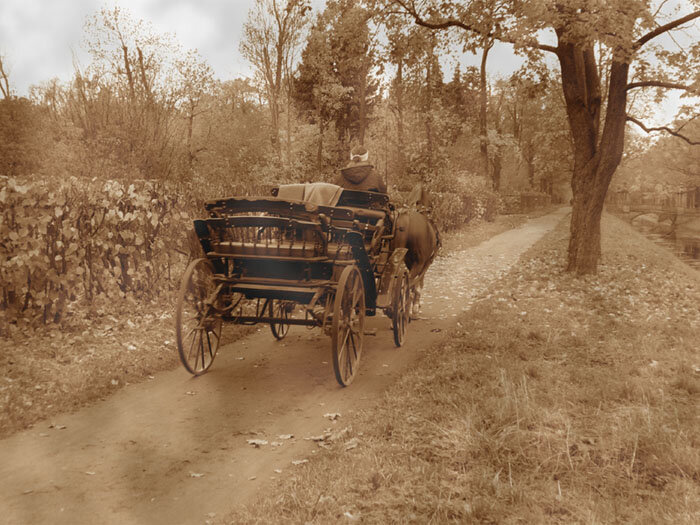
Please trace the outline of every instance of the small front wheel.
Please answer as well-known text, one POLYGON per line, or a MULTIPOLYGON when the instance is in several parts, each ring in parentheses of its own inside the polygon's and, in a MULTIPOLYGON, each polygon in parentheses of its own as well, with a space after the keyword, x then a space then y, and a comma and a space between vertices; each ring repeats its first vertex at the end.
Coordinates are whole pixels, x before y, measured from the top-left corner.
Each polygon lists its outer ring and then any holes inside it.
POLYGON ((332 342, 332 356, 334 372, 338 383, 342 386, 347 386, 353 381, 358 369, 363 346, 365 313, 365 296, 364 285, 361 274, 355 265, 345 267, 339 279, 334 301, 331 338, 332 342))
POLYGON ((187 268, 181 282, 176 313, 176 335, 178 350, 181 362, 190 373, 197 376, 206 372, 213 362, 219 347, 221 336, 222 320, 214 305, 218 302, 218 291, 214 276, 214 270, 210 261, 205 258, 200 258, 191 262, 187 268))
POLYGON ((270 324, 271 331, 274 337, 278 340, 282 340, 287 334, 290 328, 290 324, 284 320, 290 319, 289 318, 291 307, 289 302, 271 299, 270 301, 269 310, 270 316, 280 321, 271 321, 270 324))

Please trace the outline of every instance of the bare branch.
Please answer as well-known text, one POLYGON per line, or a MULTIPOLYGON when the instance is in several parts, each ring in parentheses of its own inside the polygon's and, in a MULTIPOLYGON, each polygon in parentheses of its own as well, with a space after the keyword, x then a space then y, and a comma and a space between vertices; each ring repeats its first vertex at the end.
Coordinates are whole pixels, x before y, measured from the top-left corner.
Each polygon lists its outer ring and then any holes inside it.
POLYGON ((2 55, 0 58, 0 91, 5 99, 10 99, 10 91, 9 80, 8 75, 4 68, 2 55))
POLYGON ((700 17, 700 10, 668 23, 655 29, 654 30, 639 38, 635 44, 635 49, 639 48, 654 38, 675 28, 685 23, 700 17))
POLYGON ((679 138, 691 145, 700 145, 700 141, 694 141, 687 137, 679 133, 666 126, 656 127, 649 128, 636 118, 627 115, 626 120, 635 124, 647 133, 655 131, 663 131, 679 138))
POLYGON ((693 90, 692 86, 687 86, 685 85, 667 82, 650 80, 648 81, 642 81, 629 83, 626 88, 628 91, 632 89, 638 88, 649 87, 657 87, 669 89, 676 89, 688 91, 692 92, 693 90))

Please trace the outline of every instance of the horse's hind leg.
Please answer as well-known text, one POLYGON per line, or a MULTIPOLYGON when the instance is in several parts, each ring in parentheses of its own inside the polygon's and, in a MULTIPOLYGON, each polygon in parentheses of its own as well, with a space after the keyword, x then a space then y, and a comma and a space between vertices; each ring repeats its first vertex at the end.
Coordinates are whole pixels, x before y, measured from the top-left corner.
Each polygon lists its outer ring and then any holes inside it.
POLYGON ((423 276, 419 277, 412 288, 412 294, 411 319, 418 319, 420 315, 421 305, 421 299, 423 284, 423 276))

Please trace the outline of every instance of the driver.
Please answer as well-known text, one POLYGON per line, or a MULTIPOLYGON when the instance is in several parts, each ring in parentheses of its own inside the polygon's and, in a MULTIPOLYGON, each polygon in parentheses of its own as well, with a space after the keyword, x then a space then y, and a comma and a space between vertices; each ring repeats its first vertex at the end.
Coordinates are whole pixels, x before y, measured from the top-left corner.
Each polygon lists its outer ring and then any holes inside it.
POLYGON ((377 174, 372 164, 368 162, 369 154, 366 148, 361 146, 353 148, 350 154, 350 162, 343 168, 341 168, 335 183, 345 189, 387 193, 387 188, 385 183, 379 174, 377 174))

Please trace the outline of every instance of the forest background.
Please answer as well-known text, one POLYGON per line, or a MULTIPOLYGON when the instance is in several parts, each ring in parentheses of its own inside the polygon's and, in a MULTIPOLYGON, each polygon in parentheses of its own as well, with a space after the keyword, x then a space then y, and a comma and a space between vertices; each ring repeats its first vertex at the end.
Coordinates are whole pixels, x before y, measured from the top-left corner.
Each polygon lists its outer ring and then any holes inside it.
MULTIPOLYGON (((396 200, 421 181, 434 193, 434 216, 443 231, 476 219, 489 219, 524 194, 557 202, 569 202, 574 156, 561 81, 556 66, 537 54, 523 52, 525 65, 506 78, 490 76, 489 52, 494 41, 475 38, 472 42, 420 26, 404 13, 388 11, 382 3, 330 0, 316 13, 306 1, 258 0, 246 19, 239 50, 256 71, 254 77, 218 80, 208 62, 195 51, 183 49, 174 35, 156 32, 151 25, 118 7, 101 9, 85 22, 84 45, 91 59, 85 66, 76 64, 71 81, 51 79, 32 87, 28 97, 16 96, 6 60, 0 57, 0 288, 0 323, 59 323, 87 302, 96 310, 115 301, 145 301, 170 290, 191 252, 190 219, 200 214, 204 200, 235 194, 266 194, 276 184, 291 182, 331 181, 354 145, 364 144, 396 200), (445 67, 451 54, 470 50, 480 57, 480 67, 445 67)), ((677 189, 697 182, 700 158, 691 144, 674 139, 627 134, 623 161, 613 184, 642 186, 653 191, 660 182, 677 189)), ((630 101, 642 116, 651 114, 662 93, 643 91, 630 101)), ((698 132, 692 104, 686 104, 676 115, 686 131, 698 132)))

